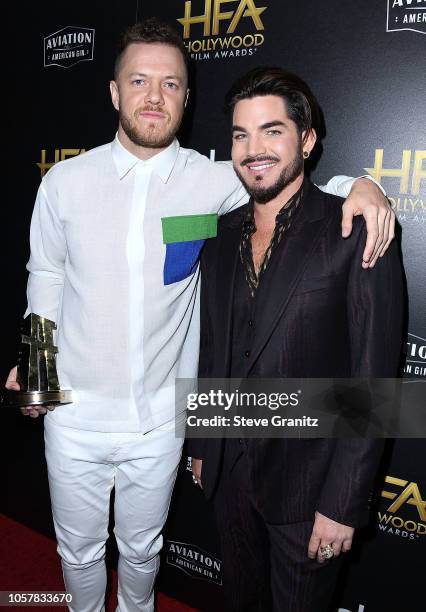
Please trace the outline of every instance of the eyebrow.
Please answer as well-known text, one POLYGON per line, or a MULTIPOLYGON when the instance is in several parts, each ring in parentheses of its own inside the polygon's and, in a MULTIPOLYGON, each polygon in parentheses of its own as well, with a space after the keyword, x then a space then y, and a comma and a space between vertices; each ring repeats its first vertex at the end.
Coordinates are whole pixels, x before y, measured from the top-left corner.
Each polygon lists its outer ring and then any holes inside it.
MULTIPOLYGON (((272 128, 270 127, 281 126, 286 127, 286 124, 282 121, 278 120, 274 120, 260 125, 258 129, 262 130, 272 128)), ((235 131, 246 133, 246 129, 242 127, 237 125, 233 125, 232 130, 232 132, 237 132, 235 131)))
POLYGON ((182 82, 182 78, 176 75, 167 75, 169 76, 165 76, 164 79, 177 80, 175 81, 182 82))
POLYGON ((275 121, 268 122, 260 126, 260 129, 266 129, 277 126, 281 126, 286 127, 286 123, 282 121, 278 120, 273 120, 275 121))

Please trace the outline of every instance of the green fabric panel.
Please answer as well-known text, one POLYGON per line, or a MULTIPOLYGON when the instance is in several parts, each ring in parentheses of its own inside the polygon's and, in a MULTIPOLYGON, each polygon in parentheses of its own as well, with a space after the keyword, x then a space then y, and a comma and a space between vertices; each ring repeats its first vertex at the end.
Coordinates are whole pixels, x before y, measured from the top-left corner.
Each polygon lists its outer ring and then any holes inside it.
POLYGON ((216 237, 217 233, 217 226, 218 216, 215 212, 214 214, 178 216, 170 217, 166 217, 162 218, 163 243, 166 244, 171 243, 191 241, 216 237))

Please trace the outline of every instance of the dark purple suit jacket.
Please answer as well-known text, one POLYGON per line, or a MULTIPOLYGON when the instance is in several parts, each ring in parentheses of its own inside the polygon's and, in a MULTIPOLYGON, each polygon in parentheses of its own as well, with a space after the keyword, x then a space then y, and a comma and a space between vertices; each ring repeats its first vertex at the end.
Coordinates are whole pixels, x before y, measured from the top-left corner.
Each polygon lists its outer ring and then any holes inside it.
MULTIPOLYGON (((269 291, 260 293, 259 317, 255 342, 246 366, 246 377, 316 377, 397 377, 402 344, 403 302, 402 270, 396 240, 373 269, 363 270, 361 264, 366 235, 363 217, 355 217, 352 235, 347 240, 341 237, 341 199, 324 193, 308 182, 304 199, 291 227, 282 240, 274 282, 269 291)), ((344 439, 267 439, 259 441, 253 463, 252 475, 257 504, 268 521, 286 523, 313 519, 316 510, 340 523, 357 527, 367 522, 371 488, 383 447, 382 440, 344 439)), ((207 241, 202 257, 202 282, 200 378, 226 378, 230 375, 232 310, 234 279, 238 258, 242 223, 246 206, 221 218, 217 238, 207 241)), ((188 440, 188 454, 203 459, 202 481, 206 497, 212 497, 218 481, 223 455, 223 439, 188 440)))

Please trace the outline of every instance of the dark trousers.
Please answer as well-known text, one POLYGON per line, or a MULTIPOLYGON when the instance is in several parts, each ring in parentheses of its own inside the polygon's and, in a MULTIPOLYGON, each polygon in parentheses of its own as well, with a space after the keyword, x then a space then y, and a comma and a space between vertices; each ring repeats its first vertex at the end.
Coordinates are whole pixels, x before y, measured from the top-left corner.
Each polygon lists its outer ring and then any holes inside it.
MULTIPOLYGON (((234 612, 327 612, 337 579, 342 557, 321 564, 307 557, 308 544, 312 531, 313 521, 285 524, 271 524, 266 521, 256 507, 249 475, 248 448, 244 443, 239 446, 237 440, 227 440, 220 483, 214 497, 214 506, 222 547, 224 591, 228 610, 234 612)), ((275 492, 271 486, 271 496, 275 492)))

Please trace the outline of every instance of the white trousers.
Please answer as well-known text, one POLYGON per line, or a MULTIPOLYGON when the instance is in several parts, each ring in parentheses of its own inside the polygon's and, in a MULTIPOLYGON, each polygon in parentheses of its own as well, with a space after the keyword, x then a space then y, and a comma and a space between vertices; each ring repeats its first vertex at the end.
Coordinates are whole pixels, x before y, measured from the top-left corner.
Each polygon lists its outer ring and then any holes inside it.
POLYGON ((154 608, 153 587, 159 564, 159 552, 162 546, 161 532, 167 515, 184 439, 175 437, 175 422, 171 421, 146 434, 134 433, 109 433, 88 431, 59 426, 47 418, 45 422, 45 446, 54 523, 66 589, 74 598, 68 609, 72 612, 103 612, 105 607, 106 572, 105 563, 105 544, 108 537, 109 507, 111 490, 115 486, 115 535, 120 555, 118 566, 118 612, 152 612, 154 608))

